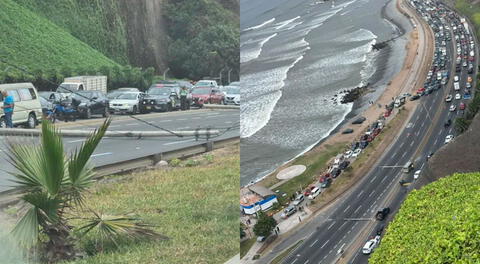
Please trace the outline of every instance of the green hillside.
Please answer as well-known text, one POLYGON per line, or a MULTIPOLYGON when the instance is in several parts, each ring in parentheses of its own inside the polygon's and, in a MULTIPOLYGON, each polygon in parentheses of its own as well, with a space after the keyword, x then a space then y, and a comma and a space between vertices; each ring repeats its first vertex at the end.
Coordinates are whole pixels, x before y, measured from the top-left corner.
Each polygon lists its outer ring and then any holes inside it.
POLYGON ((86 43, 93 48, 101 52, 110 58, 121 64, 128 64, 127 51, 127 39, 125 27, 125 23, 122 18, 118 3, 118 0, 99 0, 95 1, 75 0, 13 0, 17 3, 38 15, 46 18, 58 26, 69 32, 78 39, 86 43))
MULTIPOLYGON (((0 3, 0 58, 9 62, 25 68, 30 71, 60 69, 67 67, 74 69, 86 69, 99 68, 102 66, 113 66, 117 65, 115 62, 76 38, 62 28, 59 27, 45 18, 38 15, 18 4, 12 0, 2 0, 0 3)), ((12 68, 0 63, 0 68, 4 74, 14 70, 12 68)))
POLYGON ((407 264, 412 263, 480 263, 480 173, 471 173, 467 174, 456 174, 439 180, 424 187, 418 191, 413 191, 408 197, 393 221, 388 227, 386 234, 379 247, 368 262, 372 264, 397 263, 407 264))

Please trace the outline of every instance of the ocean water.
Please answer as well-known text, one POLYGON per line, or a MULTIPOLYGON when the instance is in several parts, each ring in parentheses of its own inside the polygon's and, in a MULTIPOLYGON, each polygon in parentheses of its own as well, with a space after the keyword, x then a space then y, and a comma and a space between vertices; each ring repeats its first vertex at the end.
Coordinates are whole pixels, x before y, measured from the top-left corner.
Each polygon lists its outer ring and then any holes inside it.
POLYGON ((366 101, 371 100, 380 95, 389 79, 401 68, 405 54, 404 48, 406 37, 400 37, 390 44, 388 48, 376 52, 371 45, 401 35, 408 26, 407 20, 395 13, 394 3, 387 0, 355 0, 333 1, 297 0, 241 0, 241 77, 242 87, 241 124, 241 184, 244 185, 262 178, 279 166, 305 152, 327 136, 350 115, 366 107, 364 101, 354 104, 339 104, 338 100, 331 100, 340 91, 352 88, 369 82, 375 90, 366 101), (401 21, 396 25, 382 17, 386 13, 401 21))

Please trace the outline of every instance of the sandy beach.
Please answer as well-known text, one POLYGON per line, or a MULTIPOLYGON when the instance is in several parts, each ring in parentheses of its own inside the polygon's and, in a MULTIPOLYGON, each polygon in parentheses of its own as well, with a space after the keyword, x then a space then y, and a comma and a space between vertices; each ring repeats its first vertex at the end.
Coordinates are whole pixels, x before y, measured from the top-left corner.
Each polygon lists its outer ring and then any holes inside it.
MULTIPOLYGON (((395 96, 406 93, 412 93, 422 86, 430 65, 434 50, 433 42, 433 34, 429 28, 427 28, 414 17, 413 11, 407 8, 403 0, 399 0, 396 4, 398 11, 405 15, 412 17, 421 28, 417 27, 408 33, 408 41, 405 47, 406 51, 406 56, 401 70, 389 83, 380 97, 371 105, 360 114, 353 117, 346 121, 333 133, 309 151, 302 155, 314 155, 325 150, 325 146, 345 142, 349 143, 360 137, 360 136, 372 122, 378 119, 385 111, 385 105, 389 104, 395 96), (359 125, 352 125, 350 122, 360 116, 366 117, 366 121, 359 125), (348 128, 353 128, 354 132, 350 134, 341 134, 341 131, 348 128), (419 34, 418 30, 422 30, 427 34, 419 34), (419 39, 419 35, 424 37, 419 39)), ((295 161, 292 161, 280 167, 262 180, 255 184, 265 185, 262 183, 273 178, 281 170, 289 166, 295 161)), ((406 101, 405 108, 412 108, 416 106, 416 102, 406 101)))

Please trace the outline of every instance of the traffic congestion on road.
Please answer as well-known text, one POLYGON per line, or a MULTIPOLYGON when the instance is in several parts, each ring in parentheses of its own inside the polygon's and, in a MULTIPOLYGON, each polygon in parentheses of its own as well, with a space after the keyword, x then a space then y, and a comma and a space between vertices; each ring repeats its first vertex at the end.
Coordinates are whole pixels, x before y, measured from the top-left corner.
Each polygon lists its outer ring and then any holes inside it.
MULTIPOLYGON (((413 94, 401 94, 386 109, 383 118, 388 118, 394 108, 401 107, 407 99, 418 102, 404 128, 371 169, 354 187, 331 208, 300 228, 297 232, 277 245, 272 251, 276 252, 289 247, 303 240, 281 263, 335 263, 341 258, 351 263, 368 263, 368 257, 380 244, 386 226, 393 217, 408 193, 422 175, 422 170, 426 162, 440 148, 455 139, 456 133, 454 126, 455 118, 463 116, 470 100, 473 96, 477 71, 477 44, 472 30, 467 21, 439 1, 423 1, 411 0, 406 3, 427 25, 418 29, 427 34, 427 29, 433 32, 435 49, 432 62, 422 86, 413 94)), ((343 153, 339 153, 329 168, 328 175, 323 175, 318 183, 312 184, 304 193, 299 193, 289 207, 281 214, 283 219, 294 217, 298 210, 298 206, 303 206, 307 199, 315 199, 328 187, 331 180, 341 175, 341 169, 350 165, 374 137, 374 133, 379 134, 383 125, 382 118, 371 125, 359 141, 353 143, 352 148, 343 153)), ((273 254, 259 263, 266 263, 274 257, 273 254)))

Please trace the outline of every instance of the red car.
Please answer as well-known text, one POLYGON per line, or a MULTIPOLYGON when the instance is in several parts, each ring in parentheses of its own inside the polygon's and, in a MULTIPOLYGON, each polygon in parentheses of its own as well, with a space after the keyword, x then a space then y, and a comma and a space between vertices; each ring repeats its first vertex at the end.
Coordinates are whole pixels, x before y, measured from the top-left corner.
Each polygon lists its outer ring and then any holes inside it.
POLYGON ((465 110, 466 105, 464 104, 466 103, 461 102, 459 106, 460 111, 461 110, 465 110))
POLYGON ((193 105, 200 107, 201 107, 205 104, 224 104, 225 100, 225 95, 221 91, 214 87, 196 87, 192 90, 191 94, 192 94, 193 105))
POLYGON ((419 88, 417 91, 417 94, 420 94, 426 90, 426 89, 422 87, 423 88, 419 88))
POLYGON ((392 111, 391 110, 387 110, 384 114, 384 117, 389 117, 392 111))

